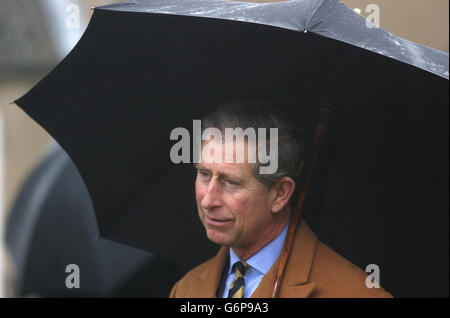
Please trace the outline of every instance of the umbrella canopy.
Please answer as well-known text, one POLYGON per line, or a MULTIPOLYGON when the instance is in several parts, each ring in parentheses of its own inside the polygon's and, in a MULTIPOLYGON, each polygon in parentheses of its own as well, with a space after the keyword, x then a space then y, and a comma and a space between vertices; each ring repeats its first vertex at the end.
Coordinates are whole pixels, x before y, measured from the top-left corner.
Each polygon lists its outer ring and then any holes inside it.
POLYGON ((369 27, 363 18, 337 0, 300 0, 258 4, 227 1, 185 0, 146 1, 142 0, 96 8, 87 30, 75 48, 56 68, 16 103, 51 134, 71 156, 86 184, 93 202, 101 236, 147 250, 189 268, 212 256, 217 249, 206 237, 197 216, 193 184, 195 176, 191 165, 176 165, 170 161, 170 132, 177 127, 192 128, 192 119, 199 119, 220 102, 244 96, 268 96, 278 98, 277 106, 303 128, 306 141, 312 140, 318 109, 331 102, 335 109, 334 124, 327 148, 323 153, 303 213, 323 240, 358 265, 379 264, 382 273, 381 284, 395 295, 430 295, 448 293, 448 284, 430 279, 430 275, 448 275, 448 54, 399 38, 380 28, 369 27))

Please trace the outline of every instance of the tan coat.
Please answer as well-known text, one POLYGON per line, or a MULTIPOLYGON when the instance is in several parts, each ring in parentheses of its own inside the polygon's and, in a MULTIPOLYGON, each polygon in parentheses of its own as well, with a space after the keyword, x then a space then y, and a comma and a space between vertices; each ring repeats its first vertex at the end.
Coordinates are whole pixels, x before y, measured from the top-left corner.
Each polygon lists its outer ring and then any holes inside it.
MULTIPOLYGON (((302 220, 298 228, 292 250, 286 265, 284 277, 279 292, 279 297, 286 298, 326 297, 393 297, 381 288, 367 288, 365 284, 367 274, 318 240, 307 224, 302 220)), ((183 297, 187 298, 208 297, 215 297, 216 292, 221 278, 222 271, 228 256, 228 248, 222 247, 216 256, 188 272, 172 289, 169 297, 183 297)), ((264 277, 251 297, 258 298, 270 298, 273 287, 279 258, 264 277)))

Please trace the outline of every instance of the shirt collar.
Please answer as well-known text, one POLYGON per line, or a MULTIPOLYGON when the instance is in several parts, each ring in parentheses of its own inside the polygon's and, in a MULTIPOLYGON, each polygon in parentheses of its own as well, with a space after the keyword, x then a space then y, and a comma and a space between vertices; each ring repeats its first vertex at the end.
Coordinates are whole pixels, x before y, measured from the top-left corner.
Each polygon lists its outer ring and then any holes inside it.
MULTIPOLYGON (((277 237, 251 257, 245 262, 260 273, 264 275, 268 272, 274 263, 280 255, 283 247, 286 236, 289 223, 289 221, 285 226, 282 231, 277 237)), ((238 256, 234 253, 233 248, 230 248, 230 261, 228 274, 231 274, 233 265, 240 260, 238 256)))

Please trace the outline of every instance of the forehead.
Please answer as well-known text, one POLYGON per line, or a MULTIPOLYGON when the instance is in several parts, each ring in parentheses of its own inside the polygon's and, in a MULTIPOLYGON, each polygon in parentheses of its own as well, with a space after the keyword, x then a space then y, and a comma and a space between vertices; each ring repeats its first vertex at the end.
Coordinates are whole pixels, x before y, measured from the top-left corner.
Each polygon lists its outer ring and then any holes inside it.
POLYGON ((253 174, 254 161, 250 160, 248 155, 250 151, 254 151, 254 147, 245 142, 237 142, 235 141, 227 143, 213 140, 207 140, 202 143, 202 149, 200 159, 197 168, 207 169, 218 173, 243 177, 246 176, 251 177, 253 174))
POLYGON ((252 142, 247 142, 247 140, 234 140, 230 142, 226 142, 223 140, 219 140, 217 141, 213 138, 202 142, 201 148, 200 159, 203 162, 210 162, 214 161, 217 163, 237 163, 235 164, 244 163, 256 163, 257 151, 256 145, 252 142))

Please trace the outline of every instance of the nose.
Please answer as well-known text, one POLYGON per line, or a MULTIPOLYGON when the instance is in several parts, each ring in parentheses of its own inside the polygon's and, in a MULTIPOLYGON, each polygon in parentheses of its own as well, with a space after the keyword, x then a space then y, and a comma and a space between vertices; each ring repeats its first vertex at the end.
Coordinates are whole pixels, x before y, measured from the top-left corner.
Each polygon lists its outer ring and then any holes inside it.
POLYGON ((212 178, 208 184, 207 189, 205 194, 201 200, 200 205, 203 209, 212 209, 212 208, 220 206, 221 202, 220 197, 221 188, 220 187, 220 183, 216 178, 212 178))

